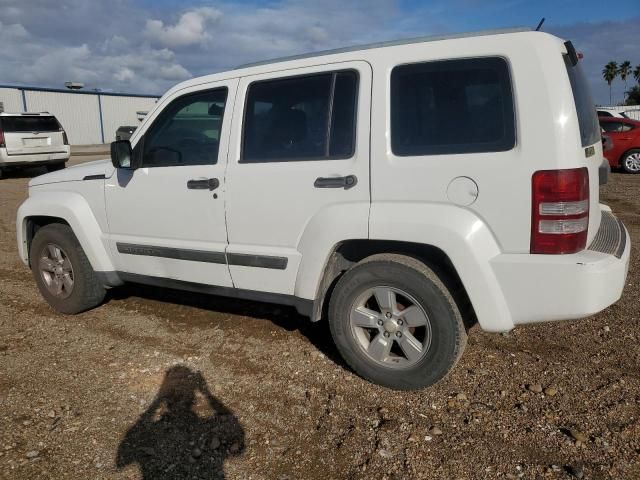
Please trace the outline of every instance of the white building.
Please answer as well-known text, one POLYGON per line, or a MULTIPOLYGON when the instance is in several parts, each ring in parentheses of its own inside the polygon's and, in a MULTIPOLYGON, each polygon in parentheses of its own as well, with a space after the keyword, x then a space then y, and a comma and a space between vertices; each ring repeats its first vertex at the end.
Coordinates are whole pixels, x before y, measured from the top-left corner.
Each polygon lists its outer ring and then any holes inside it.
POLYGON ((5 112, 49 112, 56 116, 67 133, 71 145, 82 145, 108 143, 114 140, 117 127, 125 125, 132 126, 139 126, 141 115, 137 112, 148 112, 160 96, 115 93, 85 90, 69 90, 11 85, 0 85, 0 100, 5 112))

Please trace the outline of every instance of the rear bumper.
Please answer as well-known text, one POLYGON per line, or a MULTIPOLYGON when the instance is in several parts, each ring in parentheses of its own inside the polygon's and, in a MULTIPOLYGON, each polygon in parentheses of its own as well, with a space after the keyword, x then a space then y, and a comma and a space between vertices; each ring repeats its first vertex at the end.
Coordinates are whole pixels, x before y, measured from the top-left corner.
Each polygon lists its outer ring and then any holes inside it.
POLYGON ((67 162, 70 156, 70 147, 66 146, 64 152, 15 155, 9 155, 6 153, 6 149, 0 149, 0 167, 14 167, 33 166, 44 165, 52 163, 67 162))
POLYGON ((609 212, 604 211, 600 229, 590 248, 579 253, 568 255, 540 255, 510 254, 500 255, 491 261, 492 267, 502 290, 510 311, 514 325, 557 320, 582 318, 601 311, 617 301, 621 297, 628 271, 630 258, 630 239, 626 228, 609 212), (616 223, 619 237, 614 239, 616 233, 612 228, 612 219, 616 223), (610 216, 606 222, 604 216, 610 216))

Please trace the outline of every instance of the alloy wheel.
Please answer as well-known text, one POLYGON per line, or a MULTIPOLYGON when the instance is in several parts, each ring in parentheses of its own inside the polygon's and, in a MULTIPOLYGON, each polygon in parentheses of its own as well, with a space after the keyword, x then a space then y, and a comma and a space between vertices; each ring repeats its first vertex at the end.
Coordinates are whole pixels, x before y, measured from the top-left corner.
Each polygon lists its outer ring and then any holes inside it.
POLYGON ((624 163, 628 171, 635 173, 640 172, 640 152, 635 152, 630 154, 625 158, 624 163))
POLYGON ((60 299, 64 299, 70 296, 73 290, 74 284, 74 274, 72 266, 68 256, 64 250, 59 246, 49 242, 43 249, 39 258, 38 268, 45 286, 49 293, 60 299))
POLYGON ((357 298, 351 309, 350 316, 351 331, 362 350, 370 359, 389 368, 402 369, 411 367, 423 359, 429 349, 431 342, 431 325, 427 314, 420 304, 408 293, 396 288, 387 286, 378 286, 367 290, 357 298))

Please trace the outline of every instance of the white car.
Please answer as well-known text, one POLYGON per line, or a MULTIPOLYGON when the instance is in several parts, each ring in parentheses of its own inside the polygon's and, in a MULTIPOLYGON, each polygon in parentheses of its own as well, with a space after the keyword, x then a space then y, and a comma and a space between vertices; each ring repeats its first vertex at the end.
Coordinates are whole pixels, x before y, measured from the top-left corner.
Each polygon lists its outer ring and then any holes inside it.
POLYGON ((617 301, 623 292, 631 248, 626 228, 599 199, 598 187, 603 159, 599 125, 578 57, 571 43, 541 32, 511 30, 470 36, 427 38, 332 51, 256 64, 183 82, 166 93, 129 140, 112 143, 112 158, 34 178, 16 218, 20 258, 30 266, 42 295, 57 312, 77 313, 102 303, 107 288, 130 282, 292 305, 313 321, 328 319, 336 345, 350 366, 366 379, 396 389, 415 389, 436 383, 450 371, 464 351, 469 323, 475 318, 486 332, 506 332, 521 324, 590 316, 617 301))
POLYGON ((623 118, 630 119, 629 115, 628 117, 626 113, 627 112, 621 112, 617 110, 601 108, 599 108, 598 110, 597 108, 597 113, 598 117, 606 117, 623 118))
POLYGON ((70 156, 70 148, 66 133, 56 118, 48 112, 34 113, 8 113, 2 112, 0 116, 0 178, 5 170, 39 166, 46 166, 49 171, 55 171, 64 168, 70 156))

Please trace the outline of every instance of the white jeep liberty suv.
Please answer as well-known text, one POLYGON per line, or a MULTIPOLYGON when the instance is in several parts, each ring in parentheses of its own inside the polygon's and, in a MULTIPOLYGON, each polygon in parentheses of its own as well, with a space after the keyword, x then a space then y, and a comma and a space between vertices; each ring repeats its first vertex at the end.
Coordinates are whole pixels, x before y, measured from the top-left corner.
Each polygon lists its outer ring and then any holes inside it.
POLYGON ((129 140, 113 142, 112 159, 90 163, 34 178, 16 219, 21 260, 30 266, 42 295, 56 311, 72 314, 100 305, 107 288, 133 282, 292 305, 314 321, 327 317, 336 345, 348 364, 365 379, 393 388, 410 389, 431 385, 444 377, 460 358, 466 342, 465 317, 476 318, 483 330, 504 333, 518 324, 585 317, 603 309, 620 299, 629 265, 630 246, 626 228, 599 200, 599 182, 607 180, 596 112, 573 44, 542 32, 511 30, 453 37, 423 38, 319 53, 256 64, 183 82, 166 93, 129 140))

